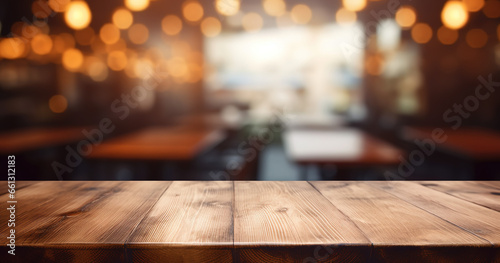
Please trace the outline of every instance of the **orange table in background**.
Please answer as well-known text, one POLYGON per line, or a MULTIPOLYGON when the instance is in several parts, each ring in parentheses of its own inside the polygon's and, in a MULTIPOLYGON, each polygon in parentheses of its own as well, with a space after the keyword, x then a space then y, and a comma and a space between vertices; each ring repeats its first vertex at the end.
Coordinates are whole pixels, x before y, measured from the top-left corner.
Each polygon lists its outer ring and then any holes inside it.
POLYGON ((82 131, 89 127, 49 127, 45 128, 31 128, 20 130, 12 131, 0 134, 0 154, 14 154, 56 145, 59 145, 67 143, 72 143, 85 138, 85 137, 82 131))
MULTIPOLYGON (((456 130, 450 129, 443 129, 443 136, 448 137, 443 143, 437 143, 437 145, 445 150, 470 158, 477 161, 500 161, 500 133, 488 129, 463 127, 456 130)), ((409 141, 417 139, 421 140, 426 139, 431 139, 433 131, 437 128, 408 127, 403 129, 403 137, 409 141)))
POLYGON ((193 159, 196 155, 220 142, 224 139, 224 133, 216 129, 193 129, 188 126, 175 126, 173 127, 151 127, 129 134, 108 140, 99 145, 95 146, 92 152, 88 157, 91 158, 111 159, 134 160, 174 160, 187 161, 193 159))

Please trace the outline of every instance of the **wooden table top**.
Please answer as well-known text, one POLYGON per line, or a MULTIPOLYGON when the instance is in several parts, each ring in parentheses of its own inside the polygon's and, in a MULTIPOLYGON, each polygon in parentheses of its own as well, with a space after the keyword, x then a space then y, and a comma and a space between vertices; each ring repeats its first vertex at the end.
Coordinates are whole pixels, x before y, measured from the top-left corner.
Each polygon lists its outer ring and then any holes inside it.
MULTIPOLYGON (((436 144, 446 150, 463 155, 464 155, 477 160, 485 160, 500 161, 500 133, 488 129, 463 127, 456 130, 450 129, 443 129, 444 133, 443 136, 447 136, 446 141, 436 144)), ((427 139, 432 138, 432 132, 436 129, 430 128, 408 127, 403 130, 403 136, 407 139, 411 140, 418 139, 427 139)))
POLYGON ((284 137, 286 153, 291 160, 297 163, 304 164, 332 164, 341 166, 360 165, 383 165, 396 164, 400 162, 399 158, 402 154, 401 150, 387 143, 377 139, 357 129, 339 129, 335 130, 291 130, 286 132, 284 137))
POLYGON ((85 137, 82 131, 88 127, 43 127, 31 128, 7 132, 0 134, 0 154, 13 154, 45 147, 67 143, 72 143, 85 138, 85 137))
POLYGON ((191 160, 198 154, 205 149, 214 145, 223 140, 224 136, 223 132, 215 129, 194 129, 188 126, 176 126, 172 127, 152 127, 136 132, 105 141, 99 145, 95 146, 88 158, 115 159, 154 160, 191 160))
MULTIPOLYGON (((352 182, 346 181, 296 182, 194 181, 106 182, 48 181, 44 182, 17 182, 16 201, 16 256, 7 255, 8 246, 3 245, 0 257, 1 262, 63 262, 367 262, 498 262, 500 258, 500 182, 471 181, 403 182, 352 182)), ((0 191, 0 201, 5 204, 9 199, 5 180, 0 191)), ((1 235, 6 237, 9 230, 7 224, 0 224, 1 235)), ((6 220, 9 216, 9 210, 0 209, 0 217, 6 220)))

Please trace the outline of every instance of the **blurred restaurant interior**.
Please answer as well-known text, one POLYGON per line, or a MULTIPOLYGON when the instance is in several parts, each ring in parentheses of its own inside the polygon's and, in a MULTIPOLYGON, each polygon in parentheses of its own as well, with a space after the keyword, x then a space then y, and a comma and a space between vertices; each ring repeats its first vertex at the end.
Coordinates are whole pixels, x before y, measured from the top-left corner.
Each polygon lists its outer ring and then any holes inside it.
POLYGON ((500 180, 500 92, 495 92, 500 85, 500 0, 413 1, 409 0, 178 0, 174 1, 158 0, 19 0, 0 2, 0 152, 3 158, 15 154, 18 180, 411 180, 500 180))

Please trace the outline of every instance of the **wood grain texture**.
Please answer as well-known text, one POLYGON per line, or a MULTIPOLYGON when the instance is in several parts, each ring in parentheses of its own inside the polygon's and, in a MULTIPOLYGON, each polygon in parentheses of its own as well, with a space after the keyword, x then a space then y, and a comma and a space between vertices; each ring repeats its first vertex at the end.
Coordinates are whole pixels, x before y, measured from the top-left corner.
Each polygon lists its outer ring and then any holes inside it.
POLYGON ((492 248, 490 243, 456 226, 406 202, 382 190, 375 188, 364 182, 311 182, 327 199, 354 222, 366 235, 373 244, 374 249, 372 256, 374 261, 388 262, 430 262, 469 259, 476 259, 477 253, 484 252, 478 247, 483 247, 488 250, 490 257, 492 248))
MULTIPOLYGON (((500 262, 500 212, 488 207, 492 201, 485 202, 480 196, 497 190, 498 182, 236 182, 97 182, 73 182, 50 181, 20 183, 16 196, 16 257, 9 256, 4 242, 0 251, 0 262, 244 262, 495 262, 500 262)), ((0 234, 6 236, 9 229, 6 224, 0 224, 0 234)), ((4 208, 0 212, 1 218, 9 218, 9 212, 4 208)), ((0 202, 6 203, 8 195, 0 195, 0 202)))
MULTIPOLYGON (((16 206, 16 257, 8 258, 14 262, 49 262, 53 261, 72 262, 72 259, 77 253, 65 248, 53 250, 50 248, 46 247, 44 243, 35 241, 25 242, 31 237, 46 230, 51 228, 51 223, 55 224, 61 220, 60 216, 55 213, 60 209, 61 205, 69 205, 72 209, 76 209, 94 198, 97 192, 90 189, 98 189, 95 182, 68 182, 53 181, 49 182, 41 182, 30 187, 20 190, 16 195, 16 199, 18 203, 16 206)), ((3 236, 9 230, 6 225, 2 224, 0 228, 0 232, 3 236)), ((7 218, 7 210, 1 210, 0 213, 1 218, 7 218)), ((2 195, 0 199, 3 203, 7 201, 8 195, 2 195)), ((0 258, 7 255, 2 246, 0 258)), ((107 183, 105 189, 114 185, 113 183, 107 183)))
POLYGON ((284 136, 287 155, 293 161, 300 164, 331 164, 339 166, 356 166, 379 165, 393 165, 399 163, 402 151, 394 146, 373 137, 359 130, 353 129, 342 129, 338 130, 296 130, 288 131, 284 136))
MULTIPOLYGON (((34 184, 39 183, 39 181, 16 181, 15 184, 15 190, 18 191, 27 187, 34 184)), ((5 194, 8 193, 9 188, 8 187, 8 183, 6 180, 5 183, 1 183, 0 186, 0 196, 5 194)))
POLYGON ((179 181, 172 184, 142 221, 126 244, 130 260, 137 262, 232 262, 233 230, 233 182, 217 182, 213 181, 201 182, 183 182, 179 181))
POLYGON ((86 138, 82 132, 85 129, 90 129, 90 127, 81 127, 64 127, 42 128, 32 128, 4 133, 0 134, 0 154, 13 154, 45 147, 50 146, 67 143, 71 143, 86 138))
POLYGON ((343 214, 334 206, 306 182, 235 182, 234 234, 235 260, 243 262, 304 262, 312 259, 316 262, 334 262, 338 261, 353 262, 366 260, 370 250, 370 242, 351 220, 343 214))
POLYGON ((500 189, 496 188, 495 182, 491 182, 459 181, 431 181, 425 182, 417 182, 422 185, 448 194, 473 203, 495 210, 500 212, 500 189))
POLYGON ((19 208, 16 215, 20 224, 16 228, 16 242, 20 248, 20 256, 15 258, 23 262, 96 262, 110 262, 125 261, 125 242, 140 221, 170 184, 170 182, 140 182, 52 182, 36 184, 31 187, 30 192, 18 197, 19 208))
POLYGON ((500 181, 474 181, 474 184, 477 184, 482 185, 488 188, 495 188, 500 190, 500 181))
POLYGON ((182 126, 174 127, 154 127, 106 141, 99 145, 95 146, 88 158, 115 159, 152 160, 191 160, 198 154, 204 150, 222 141, 224 135, 221 131, 213 129, 192 129, 182 126))
MULTIPOLYGON (((430 190, 426 187, 416 183, 408 182, 373 182, 371 185, 384 190, 398 197, 403 200, 453 224, 481 238, 490 242, 494 246, 500 246, 500 213, 490 209, 435 190, 430 190)), ((484 261, 490 261, 492 256, 487 248, 485 252, 480 254, 484 261)), ((495 259, 500 261, 500 258, 495 259)))

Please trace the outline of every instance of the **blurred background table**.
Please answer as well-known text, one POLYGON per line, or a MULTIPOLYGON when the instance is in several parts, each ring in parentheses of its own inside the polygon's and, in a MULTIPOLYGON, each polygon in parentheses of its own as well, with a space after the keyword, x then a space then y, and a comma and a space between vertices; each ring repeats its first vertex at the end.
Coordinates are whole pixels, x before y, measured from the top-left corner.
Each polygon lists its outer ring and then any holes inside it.
POLYGON ((0 135, 0 153, 6 155, 19 153, 39 149, 46 147, 51 147, 64 144, 72 143, 85 138, 84 134, 81 132, 85 129, 90 127, 81 126, 83 127, 45 127, 29 128, 2 133, 0 135))
POLYGON ((322 166, 329 165, 333 165, 339 168, 351 168, 371 166, 389 166, 398 164, 401 156, 403 152, 398 148, 380 140, 375 138, 360 130, 354 129, 342 128, 340 129, 321 130, 309 129, 290 130, 285 133, 284 137, 286 153, 290 160, 300 165, 318 165, 322 166))
MULTIPOLYGON (((473 170, 474 178, 483 180, 487 179, 491 180, 496 178, 500 175, 499 171, 500 165, 500 133, 485 128, 469 127, 462 127, 455 130, 449 128, 443 129, 443 142, 434 142, 437 152, 457 158, 450 161, 455 162, 464 161, 471 164, 473 170)), ((437 128, 421 127, 405 127, 402 134, 403 138, 411 143, 417 140, 432 140, 432 133, 437 128)))
POLYGON ((87 156, 91 160, 96 160, 101 162, 108 173, 114 173, 113 163, 118 164, 118 167, 123 167, 127 173, 132 173, 131 178, 122 178, 118 175, 111 178, 118 179, 132 179, 134 178, 155 179, 163 178, 172 179, 176 178, 181 179, 193 179, 188 176, 191 164, 200 154, 209 150, 221 142, 225 138, 225 134, 221 130, 207 127, 194 127, 190 125, 176 125, 164 127, 150 127, 108 140, 99 145, 94 146, 93 151, 87 156))
POLYGON ((151 127, 106 141, 94 148, 88 158, 116 159, 145 160, 191 160, 199 153, 213 146, 224 139, 224 135, 220 130, 214 129, 192 129, 188 126, 175 126, 171 127, 151 127))
MULTIPOLYGON (((464 127, 456 130, 450 129, 444 129, 443 137, 447 137, 445 141, 436 145, 441 148, 449 152, 462 155, 480 161, 500 161, 500 133, 483 128, 472 128, 464 127)), ((406 127, 403 136, 409 140, 419 139, 420 140, 432 138, 432 132, 436 129, 432 128, 412 127, 406 127)))

